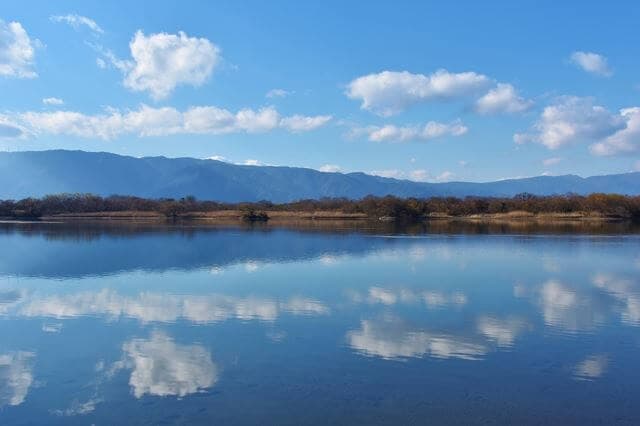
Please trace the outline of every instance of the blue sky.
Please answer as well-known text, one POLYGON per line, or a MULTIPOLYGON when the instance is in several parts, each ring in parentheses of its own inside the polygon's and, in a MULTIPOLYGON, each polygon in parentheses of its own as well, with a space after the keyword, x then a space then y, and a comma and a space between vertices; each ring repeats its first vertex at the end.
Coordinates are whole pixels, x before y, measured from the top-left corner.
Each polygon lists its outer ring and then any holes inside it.
POLYGON ((98 1, 13 1, 0 3, 0 150, 80 149, 143 156, 222 158, 228 162, 301 166, 325 170, 358 171, 423 181, 471 180, 482 181, 512 177, 572 173, 584 176, 640 170, 640 3, 634 1, 604 2, 416 2, 366 2, 156 1, 152 2, 98 1))

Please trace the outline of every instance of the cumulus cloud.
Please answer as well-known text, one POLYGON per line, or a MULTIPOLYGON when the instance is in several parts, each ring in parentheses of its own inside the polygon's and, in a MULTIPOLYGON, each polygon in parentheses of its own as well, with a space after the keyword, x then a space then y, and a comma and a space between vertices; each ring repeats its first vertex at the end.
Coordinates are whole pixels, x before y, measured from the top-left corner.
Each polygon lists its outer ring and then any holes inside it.
POLYGON ((64 101, 62 99, 54 97, 47 97, 49 98, 44 98, 42 99, 42 103, 45 105, 63 105, 64 103, 64 101))
POLYGON ((428 171, 423 169, 417 169, 409 172, 409 179, 418 182, 425 182, 429 180, 430 179, 430 175, 428 171))
POLYGON ((542 162, 544 166, 553 166, 558 164, 563 160, 559 157, 549 157, 551 158, 544 159, 542 162))
POLYGON ((397 142, 420 141, 426 141, 447 136, 452 136, 457 137, 468 133, 468 129, 461 121, 457 120, 449 123, 443 123, 431 121, 423 125, 415 126, 398 126, 394 125, 372 126, 360 129, 356 129, 355 134, 365 134, 370 141, 379 142, 397 142))
POLYGON ((634 153, 640 151, 640 107, 622 109, 619 116, 624 123, 624 127, 619 130, 605 139, 590 146, 591 152, 596 155, 605 156, 630 153, 634 153))
POLYGON ((277 89, 272 89, 267 92, 265 96, 265 97, 270 99, 275 98, 282 98, 290 95, 294 93, 293 92, 282 89, 276 88, 277 89))
POLYGON ((2 117, 0 114, 0 139, 12 139, 19 138, 25 136, 25 132, 23 128, 13 123, 9 119, 2 117))
POLYGON ((20 78, 33 78, 37 77, 37 73, 33 69, 35 58, 35 49, 40 44, 38 40, 32 40, 19 22, 11 22, 7 23, 0 19, 0 76, 20 78))
POLYGON ((346 94, 350 99, 361 101, 361 108, 385 116, 395 115, 415 103, 438 99, 449 99, 462 97, 474 93, 489 83, 488 77, 474 72, 452 73, 445 70, 439 70, 430 75, 416 74, 405 71, 385 71, 375 74, 371 74, 359 77, 350 82, 347 87, 346 94))
POLYGON ((226 157, 219 155, 215 155, 208 157, 205 159, 211 160, 225 162, 230 162, 226 157))
POLYGON ((322 115, 310 117, 311 116, 294 115, 292 116, 283 118, 280 122, 280 126, 292 132, 304 132, 317 129, 328 123, 333 117, 329 115, 322 115))
POLYGON ((437 175, 432 174, 426 170, 422 169, 418 169, 406 171, 395 169, 385 169, 383 170, 377 170, 369 171, 368 174, 381 177, 399 179, 405 179, 417 182, 443 182, 451 180, 456 175, 449 171, 445 171, 437 175))
MULTIPOLYGON (((131 57, 128 61, 117 58, 111 51, 102 51, 102 64, 109 63, 124 74, 123 85, 133 91, 148 92, 153 99, 158 100, 168 97, 178 85, 184 85, 199 86, 205 83, 221 60, 220 49, 206 38, 190 37, 182 31, 177 34, 161 33, 146 35, 141 31, 137 31, 129 44, 131 57)), ((96 46, 97 50, 101 51, 100 47, 96 46)))
POLYGON ((146 394, 157 396, 174 396, 183 397, 211 387, 218 381, 218 369, 211 359, 211 354, 200 344, 188 345, 177 344, 166 333, 154 332, 149 339, 134 339, 123 344, 124 359, 122 364, 132 370, 129 383, 136 398, 140 398, 146 394))
POLYGON ((33 382, 33 360, 35 356, 32 352, 17 351, 3 354, 0 354, 0 407, 7 405, 16 406, 23 403, 33 382))
POLYGON ((375 170, 367 172, 371 175, 387 178, 402 179, 406 177, 406 173, 403 171, 395 169, 387 169, 383 170, 375 170))
MULTIPOLYGON (((327 116, 300 116, 282 117, 272 106, 258 110, 242 109, 235 113, 225 109, 212 106, 200 106, 181 111, 171 107, 155 108, 142 104, 137 110, 122 111, 110 108, 103 113, 89 115, 73 111, 49 111, 45 112, 33 111, 14 114, 12 118, 15 126, 27 129, 29 133, 36 135, 43 134, 62 135, 109 140, 128 134, 144 137, 183 134, 206 134, 213 135, 235 133, 260 133, 280 129, 292 132, 300 132, 313 130, 323 125, 328 121, 327 116)), ((0 125, 10 126, 6 122, 9 118, 0 116, 0 125)))
POLYGON ((337 165, 333 164, 326 164, 324 165, 320 166, 318 170, 322 172, 335 173, 339 172, 341 171, 341 167, 337 165))
POLYGON ((517 113, 529 110, 534 103, 530 100, 526 100, 518 95, 515 88, 511 84, 499 83, 496 87, 490 90, 484 95, 476 101, 475 107, 476 111, 482 114, 509 113, 517 113))
POLYGON ((591 52, 576 51, 571 54, 570 59, 572 63, 588 73, 607 77, 613 74, 608 64, 607 58, 602 55, 591 52))
MULTIPOLYGON (((626 123, 630 119, 631 111, 627 117, 617 114, 613 114, 603 107, 595 104, 591 98, 566 96, 556 99, 555 103, 544 108, 543 112, 530 133, 518 133, 514 135, 515 143, 522 143, 531 141, 540 143, 552 150, 578 142, 593 142, 612 135, 621 130, 625 129, 626 123)), ((600 148, 594 148, 596 152, 600 148)))
POLYGON ((449 171, 445 171, 440 174, 436 176, 435 180, 438 182, 447 182, 451 180, 455 177, 455 173, 449 171))
POLYGON ((80 28, 85 27, 92 31, 95 34, 103 34, 104 31, 94 20, 87 17, 76 14, 69 14, 65 15, 55 15, 50 17, 51 22, 63 23, 67 24, 74 28, 75 30, 79 30, 80 28))

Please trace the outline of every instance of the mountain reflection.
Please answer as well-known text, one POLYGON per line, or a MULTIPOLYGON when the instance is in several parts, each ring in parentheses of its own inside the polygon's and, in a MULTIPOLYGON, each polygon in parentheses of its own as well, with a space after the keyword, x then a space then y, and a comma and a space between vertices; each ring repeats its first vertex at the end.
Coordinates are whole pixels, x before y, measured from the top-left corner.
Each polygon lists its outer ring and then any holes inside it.
POLYGON ((525 391, 523 398, 535 397, 546 388, 556 401, 568 393, 585 397, 580 390, 623 383, 626 391, 632 388, 640 322, 640 281, 637 275, 637 237, 425 235, 371 235, 363 232, 337 233, 219 229, 166 232, 162 229, 131 234, 100 233, 86 240, 44 237, 41 230, 27 236, 13 231, 0 236, 0 372, 0 424, 22 416, 27 424, 76 422, 106 424, 113 407, 156 415, 145 423, 162 423, 164 407, 184 413, 207 407, 202 416, 220 413, 240 400, 244 408, 271 397, 286 401, 304 393, 305 402, 329 407, 332 401, 360 394, 367 407, 389 388, 399 396, 418 389, 420 401, 439 396, 431 392, 465 395, 470 387, 499 402, 505 393, 525 391))

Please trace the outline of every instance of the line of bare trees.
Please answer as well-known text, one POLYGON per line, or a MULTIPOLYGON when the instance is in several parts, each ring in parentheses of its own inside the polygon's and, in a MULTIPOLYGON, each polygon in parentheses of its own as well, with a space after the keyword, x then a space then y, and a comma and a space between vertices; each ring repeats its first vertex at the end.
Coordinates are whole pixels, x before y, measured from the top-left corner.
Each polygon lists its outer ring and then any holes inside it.
POLYGON ((104 197, 88 194, 58 194, 39 198, 29 198, 16 201, 12 200, 0 200, 0 217, 11 218, 37 218, 50 215, 126 211, 136 211, 157 212, 170 217, 177 217, 192 212, 208 212, 226 210, 236 210, 256 212, 273 211, 291 211, 302 212, 325 211, 338 211, 346 213, 363 213, 372 217, 388 216, 409 219, 418 219, 437 213, 458 216, 482 214, 507 213, 517 211, 524 211, 536 214, 541 213, 570 213, 577 212, 598 213, 614 217, 640 219, 640 196, 628 196, 613 194, 592 194, 587 196, 573 195, 537 196, 529 194, 520 194, 511 198, 497 197, 464 197, 399 198, 392 196, 379 197, 369 196, 359 200, 352 200, 344 198, 327 198, 316 200, 302 200, 294 202, 277 204, 266 201, 247 203, 224 203, 212 201, 202 201, 190 196, 179 199, 150 199, 128 196, 115 196, 104 197))

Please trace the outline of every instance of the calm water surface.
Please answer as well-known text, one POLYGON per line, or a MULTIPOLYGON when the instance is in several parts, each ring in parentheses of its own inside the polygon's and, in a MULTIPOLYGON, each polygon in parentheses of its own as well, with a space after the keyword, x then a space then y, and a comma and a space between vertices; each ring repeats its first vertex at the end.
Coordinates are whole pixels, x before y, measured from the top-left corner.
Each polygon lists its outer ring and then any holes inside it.
POLYGON ((539 233, 480 230, 417 230, 319 229, 141 227, 46 224, 0 224, 0 424, 292 424, 640 424, 640 235, 615 228, 577 234, 565 229, 539 233))

